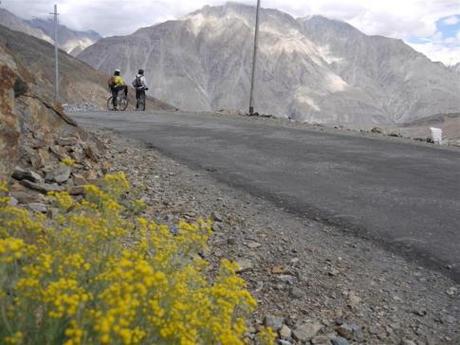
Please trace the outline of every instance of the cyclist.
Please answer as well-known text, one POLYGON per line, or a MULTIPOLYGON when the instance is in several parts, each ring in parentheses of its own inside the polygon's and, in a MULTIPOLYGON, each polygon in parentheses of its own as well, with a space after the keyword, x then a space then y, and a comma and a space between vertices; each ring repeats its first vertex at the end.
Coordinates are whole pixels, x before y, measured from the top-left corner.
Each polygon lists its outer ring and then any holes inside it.
POLYGON ((135 79, 132 84, 136 91, 136 97, 137 101, 136 106, 136 110, 139 110, 141 102, 142 100, 143 105, 143 109, 140 110, 146 111, 145 110, 145 101, 146 95, 145 93, 148 89, 147 85, 146 87, 146 82, 143 69, 139 69, 135 79))
POLYGON ((113 108, 116 112, 118 104, 118 96, 119 92, 123 90, 126 98, 128 94, 128 88, 124 81, 125 80, 121 77, 121 73, 120 69, 115 69, 114 74, 109 81, 109 87, 112 93, 112 100, 113 108))

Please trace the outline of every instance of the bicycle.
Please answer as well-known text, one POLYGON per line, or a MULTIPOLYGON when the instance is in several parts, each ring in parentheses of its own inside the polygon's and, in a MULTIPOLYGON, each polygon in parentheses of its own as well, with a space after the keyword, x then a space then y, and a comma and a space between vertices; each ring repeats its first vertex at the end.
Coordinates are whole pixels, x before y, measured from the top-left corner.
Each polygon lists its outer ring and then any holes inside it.
POLYGON ((145 111, 146 107, 146 91, 149 89, 147 88, 146 88, 142 90, 137 90, 137 96, 136 111, 145 111))
POLYGON ((113 96, 110 96, 107 101, 107 107, 108 111, 113 111, 115 110, 120 111, 124 111, 127 109, 128 105, 128 98, 126 94, 125 96, 124 90, 120 90, 122 91, 118 92, 117 99, 117 109, 114 109, 113 104, 113 96))

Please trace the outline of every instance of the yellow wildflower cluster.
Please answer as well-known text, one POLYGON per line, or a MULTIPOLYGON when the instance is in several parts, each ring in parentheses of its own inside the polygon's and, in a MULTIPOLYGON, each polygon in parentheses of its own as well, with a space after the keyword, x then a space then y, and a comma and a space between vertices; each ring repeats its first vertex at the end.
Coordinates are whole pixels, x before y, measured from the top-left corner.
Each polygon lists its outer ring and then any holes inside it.
MULTIPOLYGON (((228 261, 223 261, 218 274, 211 281, 207 276, 207 263, 197 254, 205 247, 211 232, 209 221, 200 220, 192 225, 181 221, 175 230, 130 213, 129 201, 120 201, 129 189, 129 184, 123 173, 105 176, 100 186, 90 185, 85 187, 86 197, 78 202, 65 192, 52 194, 60 213, 53 220, 9 205, 7 198, 0 199, 0 316, 0 343, 13 344, 176 344, 180 345, 207 344, 239 345, 245 343, 246 323, 245 318, 255 307, 255 301, 246 289, 244 281, 235 274, 236 266, 228 261)), ((267 344, 273 341, 268 333, 263 336, 267 344)), ((5 185, 0 185, 0 198, 6 190, 5 185)), ((142 203, 135 203, 137 209, 142 203)))
POLYGON ((69 157, 65 157, 61 162, 65 165, 71 167, 75 165, 76 161, 73 159, 69 157))

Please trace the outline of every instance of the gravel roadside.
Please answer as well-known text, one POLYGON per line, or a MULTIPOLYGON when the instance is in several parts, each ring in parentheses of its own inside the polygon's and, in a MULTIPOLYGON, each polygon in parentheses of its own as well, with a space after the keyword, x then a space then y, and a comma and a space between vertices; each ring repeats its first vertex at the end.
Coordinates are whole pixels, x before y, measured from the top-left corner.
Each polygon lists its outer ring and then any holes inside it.
POLYGON ((241 274, 247 281, 250 289, 259 302, 259 307, 254 317, 254 334, 260 324, 265 323, 280 332, 279 344, 396 344, 415 345, 460 344, 460 287, 440 274, 415 265, 378 247, 374 244, 357 238, 339 229, 308 219, 299 218, 261 199, 219 183, 212 176, 213 171, 195 171, 182 164, 168 158, 139 142, 126 139, 107 131, 96 131, 96 135, 110 147, 105 158, 111 162, 111 170, 126 172, 133 184, 133 193, 150 205, 146 212, 164 223, 173 224, 180 218, 192 220, 202 216, 210 216, 215 220, 209 253, 204 253, 214 266, 224 257, 236 260, 241 266, 241 274))

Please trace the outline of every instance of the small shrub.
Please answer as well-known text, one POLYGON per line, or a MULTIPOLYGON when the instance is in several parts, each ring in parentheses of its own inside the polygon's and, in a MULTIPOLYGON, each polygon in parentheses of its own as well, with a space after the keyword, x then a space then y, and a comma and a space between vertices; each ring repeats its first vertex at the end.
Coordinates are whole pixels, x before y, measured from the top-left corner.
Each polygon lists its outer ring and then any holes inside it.
POLYGON ((64 157, 66 158, 62 159, 61 163, 62 163, 67 166, 71 167, 75 165, 76 161, 69 157, 64 157))
MULTIPOLYGON (((196 254, 206 246, 211 231, 209 222, 201 220, 193 224, 181 222, 174 234, 168 227, 134 215, 120 200, 130 186, 122 173, 105 176, 102 187, 87 185, 85 198, 78 202, 66 193, 56 193, 52 196, 59 210, 58 215, 51 220, 40 214, 34 214, 20 208, 9 206, 4 182, 0 187, 0 225, 0 343, 11 344, 181 344, 243 344, 246 327, 245 317, 255 308, 256 302, 245 287, 245 282, 235 274, 236 265, 226 260, 222 261, 219 272, 213 280, 208 279, 206 272, 208 264, 196 254)), ((133 209, 144 207, 142 203, 134 203, 133 209)), ((272 337, 268 332, 263 338, 272 337)))

